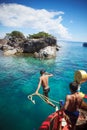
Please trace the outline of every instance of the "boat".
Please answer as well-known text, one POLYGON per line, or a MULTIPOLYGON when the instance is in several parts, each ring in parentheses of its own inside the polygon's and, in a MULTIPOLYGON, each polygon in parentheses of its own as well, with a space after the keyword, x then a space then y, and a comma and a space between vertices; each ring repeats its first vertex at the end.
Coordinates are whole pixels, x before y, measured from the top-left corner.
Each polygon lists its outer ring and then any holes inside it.
MULTIPOLYGON (((63 114, 64 113, 61 108, 63 104, 63 100, 60 100, 59 103, 60 109, 55 112, 49 115, 46 119, 47 120, 44 120, 39 128, 39 130, 71 130, 70 126, 71 128, 71 125, 68 117, 63 114)), ((76 124, 76 130, 87 130, 87 103, 86 103, 83 101, 79 110, 80 114, 79 112, 79 117, 76 124)), ((34 101, 33 96, 37 95, 34 93, 30 95, 28 95, 28 99, 31 101, 32 101, 33 104, 35 104, 35 99, 34 101)), ((45 98, 43 95, 38 93, 38 96, 41 98, 45 98)), ((82 96, 85 94, 81 93, 82 96)))
MULTIPOLYGON (((63 114, 61 110, 58 110, 58 111, 51 114, 47 117, 45 121, 43 121, 43 122, 39 128, 39 130, 71 130, 70 127, 71 126, 69 120, 65 117, 63 117, 63 114)), ((78 110, 80 111, 80 114, 76 124, 76 130, 86 130, 87 128, 87 111, 83 109, 78 110)))
POLYGON ((40 130, 61 130, 59 129, 64 130, 69 130, 69 123, 68 125, 66 121, 62 116, 62 112, 63 111, 59 110, 58 111, 53 113, 47 117, 47 118, 41 125, 39 129, 40 130))
MULTIPOLYGON (((66 117, 68 116, 64 116, 66 115, 62 113, 64 113, 61 108, 63 104, 63 100, 61 100, 58 102, 59 104, 59 110, 58 110, 55 112, 51 114, 44 120, 39 128, 39 130, 71 130, 70 126, 71 128, 71 125, 69 120, 70 119, 66 117)), ((79 112, 79 117, 76 124, 76 130, 87 130, 87 103, 86 103, 83 101, 79 110, 80 114, 79 112)), ((34 101, 33 96, 37 95, 34 93, 30 95, 28 95, 28 99, 34 104, 35 104, 35 99, 34 101)), ((38 92, 38 96, 44 100, 45 96, 39 93, 38 92)), ((85 94, 81 93, 82 96, 85 96, 83 95, 85 94)), ((54 102, 58 103, 56 101, 54 102)), ((52 101, 54 101, 53 99, 52 101)))

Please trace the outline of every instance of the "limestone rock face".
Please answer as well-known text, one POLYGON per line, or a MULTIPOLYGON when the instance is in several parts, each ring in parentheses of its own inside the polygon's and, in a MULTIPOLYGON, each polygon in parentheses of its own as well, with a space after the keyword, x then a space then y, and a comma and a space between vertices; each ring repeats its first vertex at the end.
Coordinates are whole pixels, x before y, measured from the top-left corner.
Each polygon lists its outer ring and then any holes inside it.
POLYGON ((15 49, 11 50, 8 50, 4 52, 4 55, 8 55, 7 56, 16 54, 17 52, 17 50, 15 49))
POLYGON ((56 47, 54 46, 49 46, 45 47, 45 48, 40 50, 38 53, 36 51, 34 54, 35 57, 38 58, 52 58, 56 57, 56 47))
POLYGON ((0 48, 1 50, 4 44, 5 46, 8 42, 8 40, 2 39, 0 39, 0 48))
POLYGON ((13 50, 15 48, 8 45, 3 45, 1 49, 4 51, 13 50))
POLYGON ((24 44, 22 44, 22 46, 24 50, 24 52, 33 53, 41 51, 39 50, 42 49, 48 46, 56 46, 56 39, 54 38, 40 38, 38 39, 31 39, 24 42, 24 44))
POLYGON ((3 39, 0 40, 0 49, 3 50, 5 55, 11 55, 11 54, 13 55, 19 53, 29 53, 34 55, 34 57, 41 58, 52 58, 56 56, 56 51, 60 50, 59 49, 59 45, 58 47, 56 38, 52 37, 42 37, 44 38, 34 39, 19 39, 15 38, 7 40, 3 39))

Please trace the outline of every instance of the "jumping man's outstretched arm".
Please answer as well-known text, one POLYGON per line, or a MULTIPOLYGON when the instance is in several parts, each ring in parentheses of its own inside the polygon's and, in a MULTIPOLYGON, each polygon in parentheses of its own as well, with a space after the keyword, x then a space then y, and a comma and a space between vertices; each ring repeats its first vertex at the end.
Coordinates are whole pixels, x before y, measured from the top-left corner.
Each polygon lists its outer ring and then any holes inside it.
POLYGON ((49 77, 53 76, 53 74, 46 72, 45 73, 47 76, 48 74, 48 78, 49 77))

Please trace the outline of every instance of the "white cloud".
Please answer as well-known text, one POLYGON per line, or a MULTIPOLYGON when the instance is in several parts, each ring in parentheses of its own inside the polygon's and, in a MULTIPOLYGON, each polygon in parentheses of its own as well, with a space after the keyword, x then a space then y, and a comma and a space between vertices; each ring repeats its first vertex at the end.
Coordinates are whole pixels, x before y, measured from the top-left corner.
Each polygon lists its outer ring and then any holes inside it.
POLYGON ((71 35, 69 33, 67 28, 62 25, 62 19, 63 21, 62 14, 64 14, 64 12, 60 11, 55 11, 57 12, 52 11, 48 11, 44 9, 35 9, 21 5, 17 4, 1 4, 0 7, 0 24, 4 25, 2 26, 12 27, 23 28, 36 29, 38 31, 44 31, 52 34, 56 34, 58 37, 67 39, 71 38, 71 35))
POLYGON ((5 32, 0 32, 0 39, 4 38, 6 34, 5 32))

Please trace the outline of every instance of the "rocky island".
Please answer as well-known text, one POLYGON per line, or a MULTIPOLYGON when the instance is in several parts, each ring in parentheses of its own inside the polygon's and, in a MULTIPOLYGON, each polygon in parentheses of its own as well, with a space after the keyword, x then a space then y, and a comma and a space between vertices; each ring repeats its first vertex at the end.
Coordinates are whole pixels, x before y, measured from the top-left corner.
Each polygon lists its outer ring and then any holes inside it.
POLYGON ((84 42, 83 45, 83 47, 87 47, 87 42, 84 42))
POLYGON ((36 58, 52 58, 56 56, 56 51, 60 50, 59 49, 59 46, 57 45, 57 41, 55 37, 49 34, 44 32, 40 32, 36 34, 30 35, 26 38, 25 37, 21 32, 17 31, 14 31, 9 34, 6 34, 5 38, 4 39, 0 39, 0 49, 3 51, 4 55, 12 55, 26 53, 31 54, 36 58))

